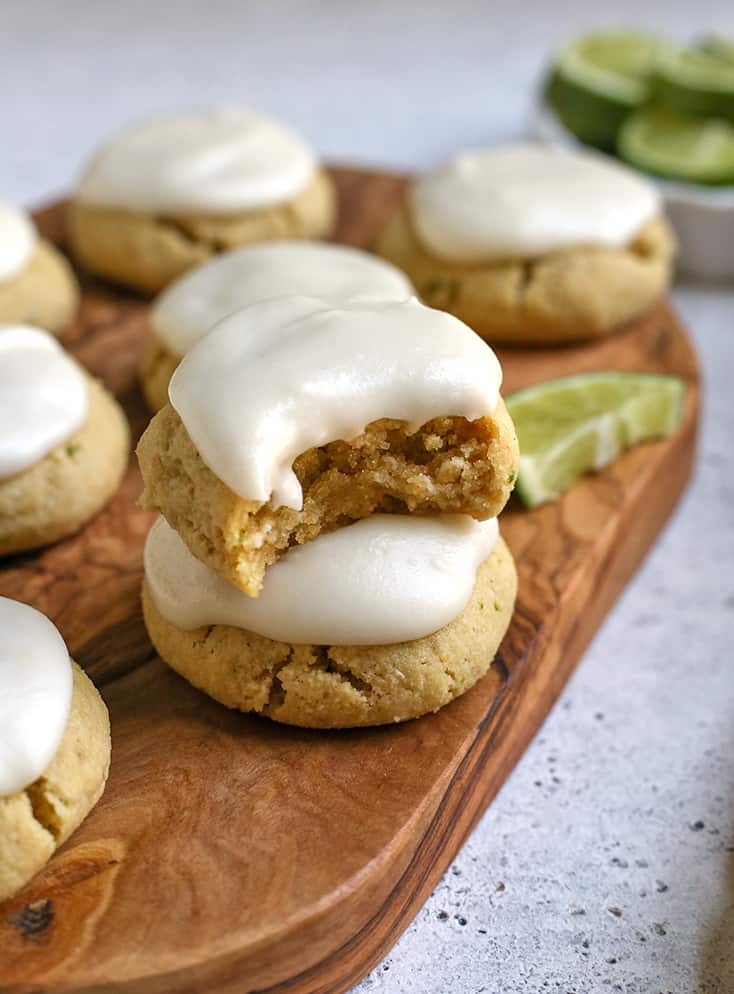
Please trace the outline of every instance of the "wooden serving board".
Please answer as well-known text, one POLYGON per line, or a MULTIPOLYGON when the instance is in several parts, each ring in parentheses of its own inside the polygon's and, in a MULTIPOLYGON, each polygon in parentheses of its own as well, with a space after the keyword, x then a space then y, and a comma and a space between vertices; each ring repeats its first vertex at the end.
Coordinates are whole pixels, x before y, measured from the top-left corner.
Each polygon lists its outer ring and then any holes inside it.
MULTIPOLYGON (((412 919, 535 733, 605 614, 653 542, 684 488, 693 460, 699 393, 696 359, 684 331, 664 304, 632 329, 600 344, 552 351, 501 350, 507 391, 567 372, 613 368, 674 373, 689 381, 684 424, 675 438, 638 447, 598 475, 581 481, 560 501, 530 512, 511 505, 502 517, 502 530, 517 560, 521 586, 514 619, 491 671, 473 690, 437 714, 394 727, 337 733, 301 731, 226 710, 190 687, 155 657, 143 626, 139 604, 142 545, 152 517, 134 506, 141 484, 134 460, 118 496, 79 536, 37 554, 6 560, 0 571, 0 593, 29 602, 50 616, 103 693, 112 718, 113 760, 106 794, 81 828, 22 893, 0 907, 0 991, 133 992, 143 994, 340 994, 381 959, 412 919)), ((80 318, 65 340, 70 349, 122 399, 137 435, 147 418, 134 376, 146 329, 146 303, 87 281, 80 318)), ((403 178, 340 168, 334 172, 342 198, 338 240, 367 247, 404 192, 403 178)), ((40 214, 41 229, 58 241, 63 239, 63 204, 40 214)))

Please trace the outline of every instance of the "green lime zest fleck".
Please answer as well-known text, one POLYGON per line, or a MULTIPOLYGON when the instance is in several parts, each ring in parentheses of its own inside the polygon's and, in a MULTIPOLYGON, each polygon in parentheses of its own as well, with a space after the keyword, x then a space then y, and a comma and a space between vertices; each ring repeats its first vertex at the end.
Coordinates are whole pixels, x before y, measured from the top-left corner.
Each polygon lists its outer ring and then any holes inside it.
POLYGON ((73 442, 66 445, 65 450, 68 457, 74 458, 81 449, 81 443, 77 442, 73 442))

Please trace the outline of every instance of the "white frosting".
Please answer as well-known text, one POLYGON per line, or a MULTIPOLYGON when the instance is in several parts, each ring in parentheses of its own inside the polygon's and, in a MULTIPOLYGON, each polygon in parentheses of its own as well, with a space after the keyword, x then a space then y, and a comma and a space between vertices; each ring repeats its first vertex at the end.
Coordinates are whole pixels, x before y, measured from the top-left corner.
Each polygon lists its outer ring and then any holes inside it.
POLYGON ((169 397, 206 465, 244 499, 301 509, 303 492, 291 466, 295 458, 309 448, 360 435, 369 423, 382 418, 405 420, 413 431, 436 416, 462 416, 470 420, 493 414, 501 381, 500 365, 494 353, 472 330, 451 315, 428 308, 414 298, 404 301, 352 300, 336 308, 314 298, 293 296, 261 302, 227 317, 190 351, 171 378, 169 397))
POLYGON ((0 281, 6 281, 14 278, 26 267, 36 246, 37 236, 35 226, 26 212, 7 203, 0 203, 0 281))
POLYGON ((373 645, 410 641, 428 635, 449 623, 465 608, 474 587, 477 569, 495 547, 499 533, 496 518, 481 523, 465 515, 419 516, 377 514, 290 549, 282 559, 268 569, 259 598, 248 597, 195 558, 178 535, 161 517, 150 531, 145 548, 145 573, 154 602, 164 618, 179 629, 190 630, 204 625, 227 624, 277 641, 324 645, 373 645))
POLYGON ((316 169, 312 151, 298 136, 276 121, 242 108, 223 107, 198 112, 182 113, 156 118, 125 131, 100 149, 81 178, 76 198, 83 203, 150 212, 198 212, 225 213, 257 208, 291 199, 307 185, 316 169))
POLYGON ((51 450, 78 430, 86 420, 88 407, 88 392, 83 373, 52 336, 41 330, 28 326, 0 326, 0 479, 4 479, 32 466, 51 450))
POLYGON ((59 632, 49 619, 30 606, 0 596, 0 797, 13 795, 23 790, 44 773, 58 749, 68 722, 73 686, 72 668, 67 648, 59 632))
POLYGON ((593 153, 530 144, 463 151, 441 168, 418 179, 412 188, 410 202, 413 222, 417 235, 430 252, 453 261, 477 262, 510 257, 532 258, 560 248, 582 245, 623 246, 629 242, 642 225, 660 212, 660 199, 654 185, 626 167, 593 153))
POLYGON ((357 296, 367 296, 388 299, 405 299, 415 294, 412 284, 399 269, 371 254, 350 247, 304 242, 276 242, 246 248, 224 254, 180 278, 158 298, 151 312, 151 324, 154 334, 174 355, 183 356, 221 319, 246 306, 274 297, 297 294, 308 294, 336 304, 357 296))

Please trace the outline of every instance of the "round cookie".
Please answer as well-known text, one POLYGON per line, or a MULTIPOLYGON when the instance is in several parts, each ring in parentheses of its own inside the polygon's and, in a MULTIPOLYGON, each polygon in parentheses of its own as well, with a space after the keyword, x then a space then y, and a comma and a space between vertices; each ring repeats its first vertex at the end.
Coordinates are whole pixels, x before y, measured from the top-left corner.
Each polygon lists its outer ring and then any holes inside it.
POLYGON ((181 358, 173 353, 153 334, 148 334, 140 361, 138 376, 143 394, 150 410, 154 412, 160 411, 168 402, 168 389, 171 378, 181 362, 181 358))
POLYGON ((74 255, 85 269, 146 292, 157 292, 182 273, 229 249, 264 241, 321 238, 331 233, 336 217, 336 195, 332 181, 300 138, 275 121, 238 108, 224 108, 159 118, 125 132, 102 148, 85 172, 69 210, 68 231, 74 255))
POLYGON ((348 246, 301 241, 279 241, 224 253, 180 278, 155 300, 150 317, 150 329, 139 370, 140 380, 148 405, 158 411, 168 402, 168 386, 171 376, 183 357, 221 320, 236 310, 273 297, 302 293, 338 303, 356 295, 403 299, 416 295, 414 289, 403 272, 372 254, 348 246))
POLYGON ((620 249, 594 246, 560 250, 533 260, 510 260, 481 264, 451 263, 430 254, 417 239, 407 210, 404 206, 387 224, 376 245, 379 254, 404 270, 427 305, 452 312, 488 341, 515 344, 551 345, 602 338, 645 313, 665 294, 670 282, 675 240, 670 224, 662 216, 645 225, 630 244, 620 249))
POLYGON ((14 279, 0 282, 0 323, 14 324, 19 323, 33 324, 52 332, 60 332, 72 319, 79 304, 79 288, 71 266, 61 252, 50 243, 40 239, 28 264, 14 279))
POLYGON ((158 612, 146 583, 143 587, 143 611, 147 630, 160 657, 193 685, 228 707, 263 714, 279 722, 313 728, 338 728, 385 724, 409 719, 437 710, 469 689, 487 672, 509 624, 515 600, 517 581, 512 555, 500 537, 492 553, 479 568, 473 593, 465 609, 445 627, 424 638, 392 645, 366 646, 318 646, 281 643, 223 624, 186 632, 173 626, 158 612))
POLYGON ((111 748, 109 718, 105 704, 91 681, 77 665, 73 663, 73 689, 69 718, 60 746, 43 775, 21 792, 0 799, 0 901, 12 896, 43 867, 56 850, 80 824, 97 802, 104 790, 109 769, 111 748))
POLYGON ((377 242, 377 252, 406 271, 425 302, 459 316, 486 340, 523 344, 558 344, 602 337, 647 312, 661 297, 669 286, 675 243, 670 226, 661 215, 660 195, 654 185, 620 164, 589 153, 530 144, 463 151, 440 168, 415 179, 405 203, 389 221, 377 242))
POLYGON ((319 170, 306 188, 289 202, 227 215, 183 213, 165 216, 71 203, 68 216, 69 236, 75 257, 85 269, 114 281, 155 294, 185 272, 207 261, 216 254, 242 246, 272 240, 325 238, 332 232, 336 214, 336 197, 332 182, 324 170, 319 170))
POLYGON ((101 384, 85 373, 89 394, 87 419, 80 429, 29 468, 0 481, 0 556, 47 545, 74 533, 102 508, 118 488, 129 459, 129 427, 121 408, 101 384))
POLYGON ((32 324, 53 332, 58 332, 72 319, 78 304, 79 290, 75 276, 64 256, 49 242, 39 237, 31 217, 24 211, 10 204, 0 202, 0 324, 32 324))

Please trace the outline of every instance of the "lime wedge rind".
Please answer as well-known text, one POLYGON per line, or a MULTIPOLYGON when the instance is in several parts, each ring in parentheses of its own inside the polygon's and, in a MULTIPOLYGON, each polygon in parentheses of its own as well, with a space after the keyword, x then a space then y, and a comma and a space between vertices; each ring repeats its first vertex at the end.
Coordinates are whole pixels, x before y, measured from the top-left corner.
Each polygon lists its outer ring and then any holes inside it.
POLYGON ((680 425, 686 384, 678 378, 659 374, 613 372, 601 372, 575 375, 539 384, 509 395, 506 400, 518 432, 521 452, 516 490, 523 503, 531 507, 559 498, 583 473, 601 470, 629 447, 642 441, 669 435, 680 425))
POLYGON ((734 35, 727 35, 713 34, 703 39, 698 46, 701 50, 733 66, 734 66, 734 35))
POLYGON ((567 128, 584 143, 608 150, 613 150, 616 133, 626 116, 645 101, 648 93, 651 66, 661 42, 653 36, 618 32, 606 34, 590 34, 574 40, 558 53, 544 88, 544 99, 567 128))
POLYGON ((734 65, 699 48, 678 48, 670 50, 658 60, 651 82, 650 92, 653 102, 679 112, 694 114, 704 117, 720 117, 734 122, 734 65))
POLYGON ((734 182, 734 124, 721 119, 704 119, 663 108, 647 108, 630 115, 620 129, 617 144, 619 155, 630 164, 653 174, 682 181, 714 185, 724 185, 734 182))
POLYGON ((556 71, 552 73, 545 85, 543 96, 544 101, 572 136, 585 144, 607 151, 613 151, 616 134, 630 111, 630 105, 615 103, 604 96, 588 91, 581 91, 572 83, 565 79, 556 71))
POLYGON ((543 104, 567 136, 615 156, 667 183, 665 195, 689 197, 714 197, 717 206, 725 190, 705 195, 701 189, 734 185, 734 131, 727 130, 734 127, 734 38, 717 33, 687 47, 650 34, 627 31, 591 32, 571 41, 557 53, 543 87, 543 104))
POLYGON ((560 51, 556 59, 556 69, 563 78, 574 83, 581 88, 629 107, 635 107, 645 100, 648 90, 648 78, 653 65, 664 45, 659 37, 631 32, 590 33, 573 41, 560 51))
POLYGON ((661 55, 655 67, 655 74, 696 89, 724 92, 731 92, 734 88, 734 67, 724 60, 701 48, 671 48, 661 55))
POLYGON ((644 101, 647 94, 647 87, 644 81, 626 77, 590 63, 573 47, 560 54, 556 67, 557 75, 566 82, 573 83, 578 87, 627 108, 634 108, 644 101))

